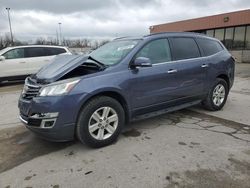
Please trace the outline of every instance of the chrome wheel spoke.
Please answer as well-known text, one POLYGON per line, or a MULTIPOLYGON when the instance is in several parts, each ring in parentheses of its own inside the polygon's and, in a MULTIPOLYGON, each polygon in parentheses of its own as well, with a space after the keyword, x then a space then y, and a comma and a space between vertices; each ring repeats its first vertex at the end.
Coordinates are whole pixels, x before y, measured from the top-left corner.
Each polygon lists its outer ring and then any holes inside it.
POLYGON ((118 120, 118 118, 117 114, 115 114, 109 117, 108 118, 109 123, 112 122, 114 122, 118 120))
POLYGON ((106 128, 107 131, 112 134, 114 133, 116 129, 110 125, 109 124, 106 128))
POLYGON ((107 118, 110 111, 110 107, 104 107, 103 111, 102 118, 107 118))
POLYGON ((97 137, 99 140, 103 140, 104 136, 104 129, 99 129, 98 132, 97 137))
POLYGON ((97 113, 99 112, 95 111, 92 116, 93 119, 97 122, 99 122, 99 119, 102 117, 97 113))
POLYGON ((99 129, 99 125, 98 127, 99 123, 95 123, 95 124, 89 126, 89 131, 92 133, 98 129, 99 129))

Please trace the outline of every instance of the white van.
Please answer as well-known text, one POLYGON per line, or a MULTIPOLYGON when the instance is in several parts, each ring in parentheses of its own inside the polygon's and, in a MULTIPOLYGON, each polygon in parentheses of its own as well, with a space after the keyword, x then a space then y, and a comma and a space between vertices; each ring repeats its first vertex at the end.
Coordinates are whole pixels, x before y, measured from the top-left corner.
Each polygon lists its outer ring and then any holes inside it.
POLYGON ((23 46, 9 47, 4 49, 0 51, 0 83, 3 81, 22 79, 29 75, 36 73, 39 69, 50 62, 56 55, 61 54, 71 54, 67 47, 56 46, 46 45, 31 45, 27 46, 23 46))

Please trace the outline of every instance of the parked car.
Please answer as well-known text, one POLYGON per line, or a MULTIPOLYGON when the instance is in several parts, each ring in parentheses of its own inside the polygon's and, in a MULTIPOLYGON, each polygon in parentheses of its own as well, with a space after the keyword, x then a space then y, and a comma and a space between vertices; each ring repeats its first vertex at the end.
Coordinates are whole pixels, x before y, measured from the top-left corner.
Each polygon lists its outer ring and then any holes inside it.
POLYGON ((32 45, 28 46, 23 46, 9 47, 4 49, 0 51, 0 82, 10 80, 23 79, 29 75, 36 73, 41 67, 49 63, 55 56, 55 55, 62 54, 71 54, 69 50, 65 47, 58 46, 36 45, 32 45))
POLYGON ((199 34, 189 33, 162 33, 153 34, 139 38, 123 38, 117 39, 97 49, 87 56, 59 56, 50 64, 44 67, 36 74, 26 79, 24 88, 19 100, 20 118, 27 128, 43 138, 54 141, 64 141, 73 140, 76 136, 81 142, 93 147, 101 147, 113 143, 118 137, 124 125, 131 121, 185 108, 201 103, 208 109, 213 111, 220 110, 224 105, 234 80, 234 60, 231 55, 219 40, 199 34))

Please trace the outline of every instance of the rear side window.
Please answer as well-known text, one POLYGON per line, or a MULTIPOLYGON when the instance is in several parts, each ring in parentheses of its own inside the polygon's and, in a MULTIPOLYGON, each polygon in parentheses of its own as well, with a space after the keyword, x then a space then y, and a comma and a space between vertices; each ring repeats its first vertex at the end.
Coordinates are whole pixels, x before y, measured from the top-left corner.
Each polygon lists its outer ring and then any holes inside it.
POLYGON ((62 48, 56 48, 52 47, 54 48, 50 47, 48 48, 46 48, 47 53, 49 56, 54 55, 56 55, 61 54, 66 52, 66 50, 62 48))
POLYGON ((24 58, 24 49, 22 48, 16 48, 18 49, 14 49, 10 50, 4 54, 2 55, 6 58, 4 59, 11 59, 24 58))
POLYGON ((180 60, 194 58, 200 57, 200 53, 197 45, 193 38, 189 38, 180 37, 176 38, 171 38, 171 47, 172 53, 174 60, 180 60))
POLYGON ((29 48, 25 48, 25 57, 29 58, 30 57, 37 57, 46 56, 46 52, 45 52, 44 48, 40 47, 27 47, 29 48))
POLYGON ((136 56, 137 57, 145 57, 150 59, 153 65, 154 64, 164 62, 172 61, 171 60, 171 55, 168 40, 166 39, 159 39, 150 42, 143 47, 136 56))
POLYGON ((223 48, 219 43, 219 42, 213 40, 205 39, 196 39, 203 52, 205 56, 209 56, 217 53, 223 50, 223 48))

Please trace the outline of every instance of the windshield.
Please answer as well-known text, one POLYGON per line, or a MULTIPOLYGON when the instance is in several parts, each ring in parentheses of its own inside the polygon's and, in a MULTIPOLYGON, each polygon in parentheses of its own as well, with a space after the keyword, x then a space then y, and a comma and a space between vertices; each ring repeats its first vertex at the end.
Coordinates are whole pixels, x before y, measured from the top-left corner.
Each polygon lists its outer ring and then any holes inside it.
POLYGON ((97 49, 90 54, 90 56, 102 63, 106 65, 113 65, 119 63, 135 46, 139 41, 140 40, 122 40, 120 41, 114 41, 106 44, 97 49))

